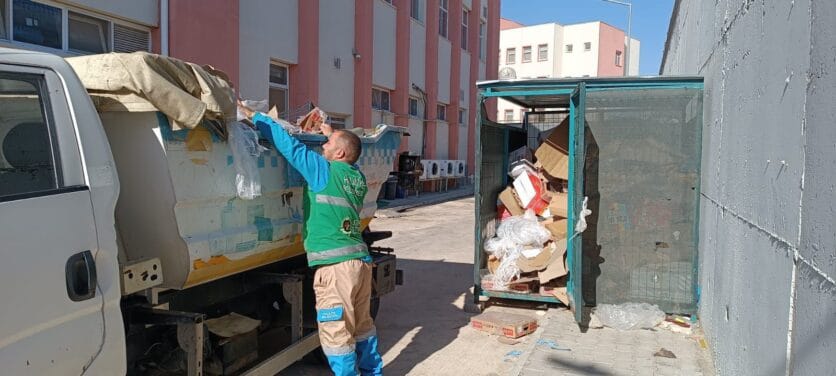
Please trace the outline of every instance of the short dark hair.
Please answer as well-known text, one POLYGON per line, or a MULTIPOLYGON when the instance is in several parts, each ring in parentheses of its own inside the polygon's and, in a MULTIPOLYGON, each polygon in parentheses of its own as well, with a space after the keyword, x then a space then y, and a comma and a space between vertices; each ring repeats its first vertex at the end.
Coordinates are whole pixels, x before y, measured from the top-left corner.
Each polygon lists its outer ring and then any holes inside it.
POLYGON ((345 130, 336 130, 335 132, 343 149, 346 154, 345 159, 352 164, 357 162, 362 152, 362 143, 360 138, 355 134, 345 130))

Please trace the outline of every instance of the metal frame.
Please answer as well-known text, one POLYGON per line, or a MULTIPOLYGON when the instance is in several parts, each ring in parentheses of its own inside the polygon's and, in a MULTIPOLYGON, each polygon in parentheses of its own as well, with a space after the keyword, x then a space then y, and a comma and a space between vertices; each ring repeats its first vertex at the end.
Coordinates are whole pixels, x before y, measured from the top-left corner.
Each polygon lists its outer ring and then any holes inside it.
MULTIPOLYGON (((496 298, 553 303, 561 303, 555 298, 531 294, 522 294, 510 292, 483 291, 481 287, 482 247, 482 236, 480 204, 484 198, 481 186, 483 153, 482 148, 482 126, 495 126, 483 124, 483 118, 487 118, 485 101, 490 98, 501 98, 527 109, 537 108, 523 99, 547 96, 566 96, 570 114, 570 157, 569 186, 573 187, 576 173, 575 168, 579 152, 575 145, 579 138, 583 143, 583 131, 578 132, 575 117, 584 118, 585 96, 589 92, 652 89, 703 89, 703 81, 702 77, 691 77, 667 76, 662 77, 599 78, 565 79, 534 79, 482 81, 477 84, 481 115, 477 117, 476 132, 476 165, 474 191, 476 202, 475 212, 474 287, 473 304, 479 304, 481 297, 496 298), (573 94, 577 94, 579 103, 572 103, 573 94)), ((583 301, 580 277, 576 281, 573 276, 579 276, 576 270, 582 270, 582 258, 575 254, 580 251, 572 244, 576 241, 580 245, 579 238, 568 243, 567 260, 570 270, 570 276, 567 286, 567 291, 573 301, 583 301)), ((569 193, 569 228, 574 230, 576 209, 574 201, 576 192, 572 188, 569 193)), ((507 171, 509 132, 516 127, 499 124, 505 131, 503 135, 505 144, 503 162, 507 171)), ((576 321, 581 322, 584 309, 574 309, 576 321)), ((699 219, 699 204, 696 208, 696 227, 699 219)), ((699 299, 697 282, 695 278, 695 296, 699 299)), ((695 231, 695 243, 699 243, 699 232, 695 231)), ((507 175, 503 180, 507 185, 507 175)))

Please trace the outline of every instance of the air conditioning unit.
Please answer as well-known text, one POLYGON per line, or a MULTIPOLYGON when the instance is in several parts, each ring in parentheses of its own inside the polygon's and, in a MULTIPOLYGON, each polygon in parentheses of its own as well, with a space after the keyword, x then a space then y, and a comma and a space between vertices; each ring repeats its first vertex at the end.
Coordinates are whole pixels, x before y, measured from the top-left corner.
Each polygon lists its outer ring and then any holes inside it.
POLYGON ((453 168, 451 160, 439 160, 440 173, 440 177, 452 177, 453 168))
POLYGON ((455 160, 454 163, 454 167, 453 176, 458 177, 464 177, 466 172, 466 164, 464 160, 455 160))
POLYGON ((420 177, 420 180, 425 180, 429 178, 430 174, 431 165, 430 160, 426 160, 422 159, 421 158, 420 163, 422 166, 422 173, 420 177))
POLYGON ((427 167, 427 174, 429 179, 433 179, 438 178, 441 176, 441 165, 439 160, 428 160, 427 167))

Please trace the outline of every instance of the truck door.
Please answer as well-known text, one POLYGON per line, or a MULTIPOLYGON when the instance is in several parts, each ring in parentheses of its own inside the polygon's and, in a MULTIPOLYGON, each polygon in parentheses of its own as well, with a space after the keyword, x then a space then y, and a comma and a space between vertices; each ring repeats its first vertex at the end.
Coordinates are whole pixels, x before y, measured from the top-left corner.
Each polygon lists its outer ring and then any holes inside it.
POLYGON ((0 64, 0 303, 0 373, 11 375, 51 375, 82 374, 102 350, 104 339, 104 301, 97 285, 96 259, 98 244, 89 187, 85 182, 80 148, 59 77, 52 70, 0 64))

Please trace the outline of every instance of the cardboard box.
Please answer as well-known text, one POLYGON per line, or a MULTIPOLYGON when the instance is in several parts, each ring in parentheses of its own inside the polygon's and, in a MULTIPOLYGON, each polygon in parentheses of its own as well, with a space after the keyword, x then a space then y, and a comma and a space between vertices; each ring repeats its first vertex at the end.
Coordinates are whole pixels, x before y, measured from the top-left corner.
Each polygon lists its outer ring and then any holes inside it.
POLYGON ((534 332, 538 326, 537 320, 523 315, 499 312, 486 312, 471 318, 471 325, 474 329, 510 338, 518 338, 534 332))
POLYGON ((505 207, 511 214, 515 216, 524 214, 525 210, 518 201, 516 197, 513 189, 509 187, 502 191, 499 196, 499 199, 505 207))
POLYGON ((482 278, 481 283, 481 289, 488 291, 501 291, 525 294, 530 294, 534 289, 534 284, 538 279, 537 277, 523 278, 509 283, 507 289, 499 290, 494 287, 494 283, 491 276, 487 276, 482 278))
POLYGON ((550 218, 540 223, 546 228, 546 229, 550 231, 552 235, 555 240, 563 239, 567 238, 568 228, 568 219, 558 219, 550 218))
POLYGON ((551 216, 556 216, 564 218, 568 217, 568 193, 552 193, 551 199, 549 203, 549 212, 551 216))
POLYGON ((538 164, 552 177, 568 180, 569 146, 569 120, 567 118, 556 127, 552 131, 542 144, 539 146, 535 152, 538 164))

